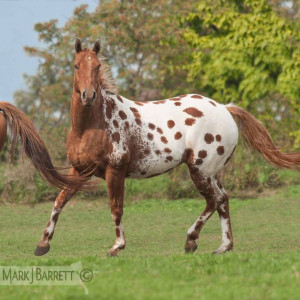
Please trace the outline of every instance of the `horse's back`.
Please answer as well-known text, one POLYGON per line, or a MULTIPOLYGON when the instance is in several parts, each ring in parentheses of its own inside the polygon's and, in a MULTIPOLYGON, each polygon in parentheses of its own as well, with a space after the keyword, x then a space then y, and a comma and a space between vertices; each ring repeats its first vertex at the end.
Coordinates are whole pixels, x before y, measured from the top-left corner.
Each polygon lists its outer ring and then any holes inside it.
MULTIPOLYGON (((154 149, 163 155, 158 156, 154 154, 146 159, 152 161, 149 165, 149 170, 151 175, 155 172, 160 171, 157 173, 173 168, 184 160, 185 153, 189 150, 192 154, 192 163, 199 166, 199 169, 208 174, 214 174, 223 168, 224 165, 236 145, 238 137, 238 130, 234 120, 224 105, 218 103, 208 98, 198 95, 184 95, 161 101, 148 102, 143 105, 136 104, 136 108, 141 116, 145 130, 145 138, 150 137, 154 149)), ((145 169, 145 178, 149 173, 145 169)))

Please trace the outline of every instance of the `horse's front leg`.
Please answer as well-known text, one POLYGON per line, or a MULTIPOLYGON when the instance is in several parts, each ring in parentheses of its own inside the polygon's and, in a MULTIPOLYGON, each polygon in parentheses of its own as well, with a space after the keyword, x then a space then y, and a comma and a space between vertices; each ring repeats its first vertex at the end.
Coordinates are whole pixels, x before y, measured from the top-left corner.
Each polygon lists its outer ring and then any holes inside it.
POLYGON ((113 256, 117 256, 117 254, 120 250, 124 249, 126 244, 124 231, 123 226, 121 221, 123 213, 123 206, 124 188, 126 171, 126 167, 118 168, 120 169, 109 167, 108 165, 106 172, 106 180, 111 206, 111 213, 115 226, 116 239, 113 247, 109 250, 108 255, 113 256))
MULTIPOLYGON (((63 208, 70 199, 77 191, 78 190, 70 189, 63 189, 59 194, 56 199, 51 213, 50 219, 43 233, 42 239, 40 241, 37 245, 37 246, 34 253, 36 256, 41 256, 45 254, 49 251, 50 247, 50 241, 53 237, 54 231, 59 215, 61 212, 63 208)), ((71 168, 69 172, 69 175, 78 175, 77 171, 73 168, 71 168)))

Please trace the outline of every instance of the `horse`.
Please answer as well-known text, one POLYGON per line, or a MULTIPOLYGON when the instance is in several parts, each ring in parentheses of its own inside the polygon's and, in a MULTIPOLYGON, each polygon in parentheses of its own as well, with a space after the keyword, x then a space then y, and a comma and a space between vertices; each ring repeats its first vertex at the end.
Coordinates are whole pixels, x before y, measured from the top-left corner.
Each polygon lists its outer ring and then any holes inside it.
MULTIPOLYGON (((216 210, 221 220, 222 243, 215 253, 222 253, 233 250, 233 238, 229 210, 229 198, 218 178, 218 172, 222 170, 234 153, 238 140, 239 131, 252 147, 260 153, 266 161, 277 167, 300 170, 300 153, 282 153, 274 144, 268 132, 263 125, 248 112, 232 104, 224 105, 206 97, 196 94, 186 94, 159 101, 132 101, 118 94, 109 68, 102 58, 98 58, 100 42, 95 43, 93 49, 82 49, 81 41, 77 38, 75 45, 74 80, 70 112, 71 116, 71 129, 67 138, 67 156, 71 166, 69 173, 89 177, 93 175, 106 180, 111 207, 111 214, 114 222, 116 239, 107 255, 116 256, 126 245, 124 230, 122 222, 124 189, 125 178, 148 178, 165 173, 183 163, 188 166, 191 178, 199 192, 203 195, 206 201, 206 207, 202 213, 188 230, 185 245, 185 251, 192 254, 197 248, 197 242, 201 229, 216 210)), ((55 200, 50 219, 35 250, 35 255, 43 255, 49 251, 50 244, 59 215, 66 204, 75 193, 77 189, 63 189, 55 200)))
POLYGON ((7 102, 0 102, 0 151, 2 150, 7 136, 7 127, 9 127, 12 135, 12 141, 10 151, 11 157, 13 158, 18 140, 20 138, 22 147, 21 149, 22 157, 24 153, 32 162, 34 166, 39 172, 40 174, 49 185, 58 188, 56 189, 68 188, 91 189, 90 184, 86 185, 84 178, 80 177, 64 175, 58 172, 53 165, 50 155, 43 140, 35 128, 31 121, 23 112, 13 105, 7 102))

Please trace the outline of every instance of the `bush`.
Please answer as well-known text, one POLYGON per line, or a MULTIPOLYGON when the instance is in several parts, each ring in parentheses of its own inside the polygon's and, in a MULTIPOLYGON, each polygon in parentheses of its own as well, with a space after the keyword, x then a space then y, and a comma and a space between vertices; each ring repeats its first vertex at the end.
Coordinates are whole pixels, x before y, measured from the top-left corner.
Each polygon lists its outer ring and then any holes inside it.
POLYGON ((55 194, 46 184, 39 176, 29 160, 25 159, 24 162, 19 161, 15 164, 7 164, 4 173, 5 174, 1 179, 1 186, 3 186, 1 196, 2 201, 16 202, 19 203, 19 202, 33 204, 40 201, 43 199, 49 200, 56 196, 55 194))

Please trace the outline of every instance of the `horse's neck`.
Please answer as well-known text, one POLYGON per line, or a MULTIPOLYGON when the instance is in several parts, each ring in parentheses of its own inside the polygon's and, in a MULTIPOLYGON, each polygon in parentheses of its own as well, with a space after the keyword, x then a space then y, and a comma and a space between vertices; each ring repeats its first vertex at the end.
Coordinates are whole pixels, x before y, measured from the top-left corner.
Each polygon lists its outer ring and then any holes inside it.
POLYGON ((82 136, 85 130, 92 128, 101 128, 101 112, 102 98, 100 94, 92 107, 87 107, 82 105, 81 98, 80 94, 73 92, 72 98, 71 109, 71 113, 72 131, 78 136, 82 136))

